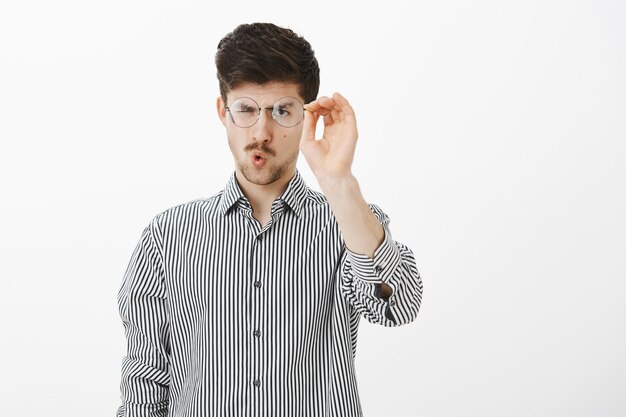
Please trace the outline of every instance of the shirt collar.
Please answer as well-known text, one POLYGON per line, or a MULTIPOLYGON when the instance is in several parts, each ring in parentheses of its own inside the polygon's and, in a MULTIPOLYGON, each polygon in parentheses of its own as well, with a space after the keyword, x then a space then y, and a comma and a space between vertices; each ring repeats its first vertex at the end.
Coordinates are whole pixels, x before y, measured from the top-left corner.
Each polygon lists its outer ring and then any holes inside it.
MULTIPOLYGON (((287 204, 299 218, 307 195, 307 186, 299 171, 296 169, 295 174, 289 182, 285 191, 274 201, 281 201, 287 204)), ((248 204, 248 201, 241 189, 236 178, 235 171, 233 171, 223 191, 220 203, 220 210, 223 215, 227 214, 233 205, 241 200, 248 204)), ((274 207, 276 203, 271 206, 274 207)))

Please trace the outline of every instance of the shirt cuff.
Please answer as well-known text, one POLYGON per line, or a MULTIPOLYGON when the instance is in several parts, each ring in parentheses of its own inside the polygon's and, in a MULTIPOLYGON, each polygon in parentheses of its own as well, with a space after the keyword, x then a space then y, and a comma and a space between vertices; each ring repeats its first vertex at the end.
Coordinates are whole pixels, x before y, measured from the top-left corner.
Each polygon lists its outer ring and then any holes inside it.
POLYGON ((348 259, 357 278, 367 283, 376 284, 383 282, 388 283, 393 289, 395 286, 392 282, 392 277, 401 260, 401 254, 387 227, 383 227, 385 235, 383 241, 375 251, 372 259, 366 255, 354 253, 346 247, 347 255, 348 259))

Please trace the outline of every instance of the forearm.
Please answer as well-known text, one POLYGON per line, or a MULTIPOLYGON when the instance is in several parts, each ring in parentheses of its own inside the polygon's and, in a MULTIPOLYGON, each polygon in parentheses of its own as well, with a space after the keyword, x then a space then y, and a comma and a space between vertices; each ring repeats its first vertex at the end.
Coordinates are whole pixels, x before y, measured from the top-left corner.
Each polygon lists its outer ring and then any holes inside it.
POLYGON ((321 188, 329 203, 337 221, 346 245, 353 252, 373 257, 375 250, 383 242, 384 234, 382 226, 362 196, 357 179, 353 176, 346 177, 323 177, 318 179, 321 188))
MULTIPOLYGON (((347 248, 353 252, 373 258, 375 251, 384 240, 384 231, 382 226, 363 197, 357 180, 353 175, 342 177, 323 177, 317 178, 320 186, 330 205, 339 227, 347 248)), ((380 298, 388 298, 392 293, 392 289, 386 284, 382 282, 379 292, 380 298)))

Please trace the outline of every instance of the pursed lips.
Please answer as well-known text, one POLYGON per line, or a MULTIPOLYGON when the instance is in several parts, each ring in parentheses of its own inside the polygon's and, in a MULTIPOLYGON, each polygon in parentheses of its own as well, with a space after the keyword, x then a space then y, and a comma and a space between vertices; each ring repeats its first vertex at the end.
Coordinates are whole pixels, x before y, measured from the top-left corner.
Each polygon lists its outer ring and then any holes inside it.
POLYGON ((274 152, 267 144, 263 143, 252 143, 243 148, 243 151, 248 152, 253 156, 260 156, 264 158, 274 154, 274 152))

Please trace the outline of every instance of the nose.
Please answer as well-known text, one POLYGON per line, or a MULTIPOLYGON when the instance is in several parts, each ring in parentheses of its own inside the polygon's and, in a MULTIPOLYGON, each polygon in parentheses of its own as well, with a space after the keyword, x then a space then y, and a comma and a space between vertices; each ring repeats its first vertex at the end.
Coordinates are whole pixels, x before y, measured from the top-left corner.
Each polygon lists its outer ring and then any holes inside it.
POLYGON ((261 142, 266 142, 270 141, 272 136, 271 134, 274 122, 271 111, 270 109, 262 109, 260 113, 258 121, 254 124, 254 137, 256 141, 261 142))

